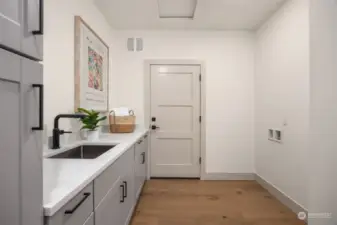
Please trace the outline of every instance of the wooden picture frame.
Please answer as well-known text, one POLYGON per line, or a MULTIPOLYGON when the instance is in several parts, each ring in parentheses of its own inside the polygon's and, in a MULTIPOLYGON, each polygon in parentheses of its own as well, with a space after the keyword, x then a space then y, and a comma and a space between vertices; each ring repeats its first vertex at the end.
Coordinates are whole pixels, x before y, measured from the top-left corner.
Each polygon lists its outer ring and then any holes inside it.
POLYGON ((92 109, 99 112, 108 112, 109 108, 109 47, 97 34, 80 16, 75 16, 75 65, 74 64, 75 72, 75 99, 74 110, 76 113, 78 108, 92 109))

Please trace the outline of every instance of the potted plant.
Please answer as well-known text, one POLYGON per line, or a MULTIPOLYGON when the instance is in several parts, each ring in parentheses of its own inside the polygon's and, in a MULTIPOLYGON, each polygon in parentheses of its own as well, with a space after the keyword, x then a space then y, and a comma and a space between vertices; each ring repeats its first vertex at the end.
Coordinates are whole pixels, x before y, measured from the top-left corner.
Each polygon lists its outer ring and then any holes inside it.
POLYGON ((87 116, 81 119, 80 119, 83 124, 81 130, 86 129, 87 131, 87 140, 91 141, 95 141, 99 139, 99 131, 97 128, 99 127, 98 123, 106 119, 107 118, 106 116, 100 117, 99 116, 99 112, 97 112, 93 110, 89 110, 82 108, 78 108, 78 112, 82 113, 86 115, 87 116))

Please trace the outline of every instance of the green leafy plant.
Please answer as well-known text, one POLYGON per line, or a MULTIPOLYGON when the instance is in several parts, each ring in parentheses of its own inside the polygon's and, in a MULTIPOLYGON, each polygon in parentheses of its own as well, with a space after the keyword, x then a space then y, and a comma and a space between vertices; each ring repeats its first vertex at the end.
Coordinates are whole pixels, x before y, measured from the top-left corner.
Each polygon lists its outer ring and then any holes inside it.
POLYGON ((86 115, 87 116, 81 119, 80 119, 83 124, 82 128, 80 129, 86 129, 92 131, 96 130, 99 126, 98 124, 99 122, 104 120, 108 117, 105 116, 101 117, 99 117, 99 112, 97 112, 93 110, 89 110, 82 108, 78 108, 78 112, 82 113, 86 115))

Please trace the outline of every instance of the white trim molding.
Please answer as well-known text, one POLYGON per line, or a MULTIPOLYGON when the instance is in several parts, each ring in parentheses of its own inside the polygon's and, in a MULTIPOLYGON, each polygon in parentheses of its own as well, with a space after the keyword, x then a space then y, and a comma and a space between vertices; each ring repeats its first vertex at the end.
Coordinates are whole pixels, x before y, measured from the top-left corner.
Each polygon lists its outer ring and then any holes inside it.
POLYGON ((293 212, 297 214, 300 212, 305 212, 307 215, 309 211, 299 204, 294 200, 281 191, 276 187, 270 183, 260 176, 256 174, 255 176, 255 180, 265 189, 272 195, 277 199, 283 204, 293 211, 293 212))
POLYGON ((255 174, 253 173, 205 173, 201 178, 201 180, 229 180, 227 181, 234 180, 255 180, 255 174))
MULTIPOLYGON (((202 116, 201 129, 200 148, 201 164, 200 179, 203 179, 206 173, 206 121, 205 123, 206 115, 206 85, 205 80, 206 73, 205 64, 202 60, 188 59, 147 59, 144 63, 144 74, 145 78, 144 85, 144 116, 145 126, 148 127, 150 126, 150 114, 151 116, 150 109, 151 108, 150 101, 151 96, 150 89, 150 79, 151 65, 196 65, 200 66, 201 70, 201 99, 200 97, 201 105, 200 103, 201 111, 201 118, 202 116)), ((151 154, 151 150, 149 146, 149 154, 151 154)), ((149 172, 151 169, 149 167, 149 172)))

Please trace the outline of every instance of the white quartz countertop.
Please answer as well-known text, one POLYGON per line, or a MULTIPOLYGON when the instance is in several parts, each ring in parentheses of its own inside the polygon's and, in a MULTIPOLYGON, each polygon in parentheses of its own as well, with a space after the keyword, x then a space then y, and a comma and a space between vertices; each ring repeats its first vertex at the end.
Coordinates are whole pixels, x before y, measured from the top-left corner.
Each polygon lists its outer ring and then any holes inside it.
POLYGON ((128 134, 102 134, 99 141, 92 142, 84 141, 80 141, 63 147, 59 150, 51 150, 45 149, 44 151, 43 168, 43 198, 44 216, 52 216, 63 206, 99 175, 126 151, 132 146, 143 136, 149 131, 147 129, 137 128, 134 133, 128 134), (109 145, 118 144, 118 145, 105 153, 94 159, 51 159, 47 157, 66 151, 74 147, 85 144, 96 145, 109 145))

